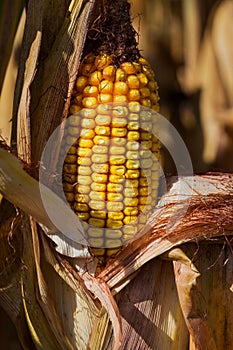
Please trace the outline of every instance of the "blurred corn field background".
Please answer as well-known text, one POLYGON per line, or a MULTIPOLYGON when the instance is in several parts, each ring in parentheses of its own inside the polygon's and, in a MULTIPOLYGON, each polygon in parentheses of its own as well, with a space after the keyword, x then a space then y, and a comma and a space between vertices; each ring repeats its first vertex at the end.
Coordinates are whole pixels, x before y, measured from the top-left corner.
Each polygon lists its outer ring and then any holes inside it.
MULTIPOLYGON (((233 45, 232 41, 233 33, 233 0, 213 0, 132 0, 132 16, 135 29, 138 33, 139 47, 143 55, 150 63, 155 71, 159 87, 161 114, 167 117, 176 128, 185 142, 191 156, 195 173, 209 171, 233 171, 233 45)), ((15 141, 15 131, 12 125, 14 90, 20 54, 23 31, 26 16, 25 9, 31 1, 7 0, 1 0, 0 6, 0 136, 10 144, 11 132, 13 141, 15 141)), ((222 272, 221 268, 228 260, 232 260, 232 253, 231 248, 216 244, 215 248, 202 246, 197 253, 195 244, 191 244, 189 248, 185 247, 192 259, 192 253, 197 263, 198 270, 207 275, 206 280, 202 280, 203 299, 209 304, 214 303, 208 294, 206 285, 210 283, 213 289, 218 289, 219 296, 224 294, 230 303, 232 299, 224 289, 224 285, 220 284, 222 274, 230 274, 229 270, 222 272), (211 266, 215 266, 215 271, 211 274, 211 266)), ((2 350, 14 350, 21 349, 14 327, 4 310, 0 309, 0 337, 2 350)), ((171 159, 166 154, 165 161, 165 174, 174 174, 176 169, 171 159)), ((232 348, 232 343, 221 347, 221 336, 215 335, 218 350, 232 348)), ((172 267, 165 262, 171 257, 166 258, 160 261, 160 271, 168 271, 172 267)), ((221 309, 212 312, 210 318, 213 325, 217 317, 221 321, 221 309)), ((52 37, 43 44, 42 54, 46 55, 47 46, 51 45, 52 37)), ((120 309, 123 314, 126 301, 124 296, 121 302, 120 309)), ((62 20, 58 17, 57 23, 45 24, 59 27, 62 20)), ((187 344, 188 334, 179 344, 187 344)), ((64 8, 68 7, 70 0, 65 0, 63 4, 64 8)), ((221 325, 223 331, 229 332, 229 327, 221 325)), ((49 0, 43 0, 44 5, 49 7, 49 0)), ((199 349, 194 346, 191 341, 190 349, 199 349)), ((175 288, 173 279, 168 282, 175 288)), ((225 312, 228 306, 227 302, 223 306, 225 312)), ((164 333, 164 343, 169 342, 164 333)), ((178 294, 174 289, 175 299, 178 294)), ((180 327, 185 327, 183 320, 180 327)), ((211 349, 211 341, 207 348, 211 349)), ((158 348, 151 344, 152 349, 158 348)), ((136 279, 132 282, 137 285, 136 279)), ((34 105, 38 102, 33 100, 34 105)), ((127 316, 124 322, 127 323, 127 316)))

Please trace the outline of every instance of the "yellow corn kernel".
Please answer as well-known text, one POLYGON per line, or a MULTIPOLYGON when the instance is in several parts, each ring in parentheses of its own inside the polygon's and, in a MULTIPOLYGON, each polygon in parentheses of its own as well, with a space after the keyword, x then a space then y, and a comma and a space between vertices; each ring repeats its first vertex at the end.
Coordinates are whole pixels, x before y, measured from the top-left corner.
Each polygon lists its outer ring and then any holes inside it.
POLYGON ((127 207, 134 207, 138 205, 138 198, 131 198, 125 197, 124 200, 124 205, 127 207))
POLYGON ((68 155, 76 155, 77 151, 77 148, 75 146, 71 146, 68 151, 67 154, 68 155))
MULTIPOLYGON (((102 192, 106 191, 106 185, 105 183, 101 183, 93 182, 91 185, 91 189, 94 191, 98 191, 102 192)), ((89 190, 90 192, 90 187, 89 190)))
POLYGON ((116 70, 116 76, 115 78, 116 82, 125 82, 127 78, 127 75, 123 69, 119 68, 116 70))
POLYGON ((86 86, 88 81, 88 78, 85 76, 79 76, 77 79, 76 83, 75 85, 78 92, 82 92, 86 86))
POLYGON ((106 126, 110 125, 111 121, 111 117, 108 115, 104 115, 98 114, 95 119, 96 124, 100 126, 102 126, 100 125, 106 126))
POLYGON ((102 79, 102 73, 99 71, 94 71, 89 77, 89 84, 94 86, 98 86, 100 82, 102 79))
POLYGON ((139 158, 139 152, 135 151, 127 151, 126 154, 126 159, 135 160, 139 158))
POLYGON ((83 157, 85 157, 91 154, 89 153, 91 152, 89 148, 85 148, 79 147, 77 151, 78 155, 78 156, 83 157))
POLYGON ((126 95, 128 92, 128 86, 126 82, 118 81, 119 82, 115 82, 114 87, 114 95, 126 95))
POLYGON ((107 229, 106 232, 106 236, 107 240, 113 240, 118 239, 122 237, 122 231, 117 229, 107 229))
POLYGON ((137 101, 131 101, 130 103, 129 101, 128 107, 130 112, 137 113, 139 113, 141 108, 140 105, 141 104, 137 101))
POLYGON ((78 106, 82 106, 82 104, 83 94, 79 94, 77 95, 76 96, 74 101, 78 106))
POLYGON ((126 160, 124 155, 110 155, 109 160, 110 164, 113 165, 120 165, 124 164, 126 160))
POLYGON ((76 211, 76 214, 80 220, 85 221, 87 221, 88 220, 90 216, 88 212, 80 212, 76 211))
POLYGON ((108 152, 108 148, 107 146, 99 145, 95 145, 92 150, 94 152, 92 153, 107 154, 108 152))
POLYGON ((103 201, 91 200, 89 203, 89 207, 93 210, 100 210, 100 211, 104 210, 105 206, 105 202, 103 201))
POLYGON ((91 161, 94 163, 107 163, 108 159, 108 155, 106 154, 101 154, 95 153, 97 154, 93 154, 91 158, 91 161))
POLYGON ((125 62, 121 64, 121 68, 125 71, 127 75, 136 74, 136 69, 134 65, 132 63, 128 62, 125 62))
POLYGON ((139 178, 140 174, 140 171, 138 170, 127 170, 126 174, 125 175, 126 178, 129 179, 135 179, 139 178))
POLYGON ((125 225, 123 228, 123 236, 124 240, 128 240, 133 238, 137 231, 137 225, 136 225, 130 224, 132 225, 125 225))
POLYGON ((124 214, 121 212, 108 212, 108 219, 113 220, 122 220, 124 218, 124 214))
POLYGON ((89 97, 89 96, 93 96, 95 97, 97 96, 99 92, 97 87, 96 86, 92 86, 88 85, 90 86, 86 86, 83 91, 83 95, 89 97))
POLYGON ((136 89, 130 89, 128 94, 130 102, 131 101, 139 101, 141 97, 140 91, 136 89))
POLYGON ((110 212, 114 212, 112 211, 118 212, 123 210, 124 206, 122 202, 107 202, 107 211, 110 212))
POLYGON ((90 218, 88 221, 89 224, 96 227, 101 227, 101 228, 105 227, 105 220, 103 219, 94 218, 90 218))
POLYGON ((98 96, 98 100, 99 102, 104 104, 112 102, 112 95, 109 93, 100 93, 98 96))
POLYGON ((92 210, 90 212, 91 217, 97 218, 100 219, 105 219, 107 215, 108 214, 104 211, 100 211, 92 210))
POLYGON ((91 247, 100 248, 104 246, 104 240, 101 238, 94 238, 90 237, 88 240, 89 243, 91 247))
POLYGON ((126 168, 129 169, 138 169, 140 166, 140 161, 138 160, 127 160, 126 164, 126 168))
POLYGON ((108 248, 106 254, 107 252, 107 257, 113 257, 117 253, 119 252, 119 248, 118 249, 114 249, 112 248, 119 247, 122 245, 122 243, 120 239, 108 239, 106 242, 106 247, 108 248))
POLYGON ((110 65, 106 67, 103 70, 102 75, 103 73, 103 78, 109 81, 114 81, 115 77, 116 69, 113 65, 110 65))
POLYGON ((115 106, 114 107, 112 110, 112 116, 114 117, 118 117, 122 118, 127 116, 128 115, 128 111, 127 107, 119 105, 115 106))
POLYGON ((129 131, 127 135, 127 139, 130 140, 135 140, 133 141, 139 140, 140 136, 140 133, 137 131, 129 131))
POLYGON ((93 200, 102 201, 100 200, 105 200, 105 192, 101 192, 97 191, 99 192, 95 191, 91 191, 89 195, 90 199, 93 200))
POLYGON ((107 164, 97 163, 93 163, 91 167, 91 170, 94 172, 103 174, 107 174, 109 170, 109 165, 107 164))
POLYGON ((69 111, 71 115, 76 113, 80 112, 81 108, 82 107, 75 104, 72 104, 69 110, 69 111))
POLYGON ((87 204, 83 203, 76 202, 74 205, 74 210, 78 212, 88 212, 89 210, 89 206, 87 204))
POLYGON ((100 136, 99 135, 95 136, 93 140, 96 145, 107 145, 105 146, 109 145, 110 139, 109 141, 109 137, 104 136, 100 136))
POLYGON ((102 80, 99 85, 99 90, 101 93, 110 94, 113 92, 113 83, 111 81, 107 80, 102 80))
POLYGON ((128 130, 133 131, 140 129, 139 128, 139 122, 137 121, 130 121, 127 126, 128 130))
POLYGON ((139 180, 137 179, 127 179, 124 184, 125 188, 132 187, 136 188, 137 187, 139 186, 139 180))
POLYGON ((110 181, 107 185, 107 191, 110 192, 122 192, 123 190, 123 185, 116 183, 110 183, 110 181))
POLYGON ((149 88, 145 87, 144 87, 140 89, 140 93, 143 98, 149 97, 151 93, 149 88))
POLYGON ((127 96, 125 95, 114 95, 113 98, 113 102, 122 103, 128 102, 127 101, 127 96))
POLYGON ((88 194, 90 191, 90 186, 82 185, 79 184, 75 186, 75 191, 77 191, 79 193, 84 194, 88 194))
POLYGON ((89 176, 78 175, 77 180, 78 180, 78 184, 86 186, 91 184, 92 180, 91 182, 91 177, 89 176))
POLYGON ((111 123, 112 127, 119 128, 126 127, 127 125, 127 119, 122 117, 113 117, 111 123))
POLYGON ((139 143, 134 141, 128 141, 126 147, 128 150, 133 151, 137 151, 139 148, 139 143))
POLYGON ((131 224, 135 224, 137 221, 137 216, 125 216, 123 222, 126 226, 127 225, 131 223, 131 224))
POLYGON ((78 144, 79 142, 79 146, 82 148, 87 148, 91 149, 93 145, 93 143, 91 139, 86 139, 80 138, 78 144))
POLYGON ((137 74, 137 76, 138 80, 139 78, 140 86, 142 87, 146 86, 148 83, 148 79, 144 73, 141 73, 137 74))
POLYGON ((139 204, 142 205, 148 205, 152 203, 152 198, 149 196, 143 196, 139 198, 139 204))
POLYGON ((116 127, 118 128, 113 127, 111 130, 111 135, 115 137, 124 137, 127 133, 127 128, 122 128, 116 127))
POLYGON ((145 169, 151 168, 153 164, 153 160, 151 158, 147 158, 143 159, 143 158, 140 160, 141 166, 144 170, 145 169))
POLYGON ((126 170, 125 166, 120 165, 122 166, 117 165, 119 166, 110 166, 110 173, 116 175, 124 175, 124 174, 126 170))
POLYGON ((142 105, 143 106, 149 108, 151 108, 152 104, 149 98, 144 98, 140 100, 140 102, 142 105))
POLYGON ((124 138, 113 137, 115 138, 111 138, 111 145, 114 146, 120 147, 124 146, 125 148, 126 143, 126 139, 124 138))
POLYGON ((108 178, 107 174, 92 173, 92 179, 94 182, 101 183, 107 183, 108 178))
POLYGON ((111 202, 121 202, 123 199, 123 195, 121 193, 117 193, 109 192, 111 193, 107 193, 107 200, 111 202))
POLYGON ((71 192, 66 192, 65 195, 68 202, 70 202, 70 203, 74 201, 74 194, 71 192))
POLYGON ((95 126, 95 121, 92 119, 87 118, 83 118, 81 122, 81 126, 82 128, 93 129, 95 126))
POLYGON ((127 78, 127 83, 130 89, 138 89, 140 84, 138 77, 135 75, 129 75, 127 78))
POLYGON ((98 125, 95 127, 95 131, 97 135, 106 136, 110 135, 110 127, 106 126, 98 125))
POLYGON ((75 201, 81 203, 85 203, 87 204, 89 200, 89 196, 87 194, 83 194, 77 193, 75 195, 75 201))
POLYGON ((127 216, 136 216, 138 215, 138 211, 137 207, 128 207, 124 209, 124 214, 127 216))
POLYGON ((81 112, 80 113, 83 118, 87 118, 92 119, 96 116, 96 110, 93 108, 82 108, 81 112))
POLYGON ((113 220, 107 219, 106 225, 107 223, 107 228, 119 228, 123 226, 123 222, 120 220, 113 220))
POLYGON ((112 146, 110 148, 110 154, 115 155, 120 155, 125 153, 125 149, 124 147, 112 146))
POLYGON ((148 185, 151 181, 145 177, 144 178, 140 177, 139 181, 139 185, 140 187, 144 187, 148 186, 148 185))
POLYGON ((151 193, 151 189, 150 188, 145 186, 146 187, 143 187, 139 188, 139 195, 142 196, 147 196, 151 193))
POLYGON ((90 167, 84 166, 78 166, 77 173, 78 171, 78 175, 91 175, 91 171, 90 167))
POLYGON ((80 137, 91 139, 94 139, 92 138, 96 135, 95 134, 94 130, 90 129, 81 129, 80 133, 80 137))
POLYGON ((87 108, 93 107, 93 106, 97 105, 98 102, 96 97, 84 97, 82 100, 82 105, 87 108))
POLYGON ((77 162, 78 165, 82 165, 89 166, 91 165, 91 159, 88 157, 78 157, 77 162))
POLYGON ((138 188, 129 187, 124 189, 124 193, 125 197, 132 197, 132 198, 137 196, 138 194, 138 188))

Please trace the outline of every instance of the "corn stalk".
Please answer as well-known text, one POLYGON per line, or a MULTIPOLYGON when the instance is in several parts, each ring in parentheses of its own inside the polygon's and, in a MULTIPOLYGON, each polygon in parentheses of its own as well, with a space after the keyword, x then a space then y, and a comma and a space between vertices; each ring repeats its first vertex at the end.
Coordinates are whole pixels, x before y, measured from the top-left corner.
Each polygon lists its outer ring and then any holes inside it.
MULTIPOLYGON (((0 220, 0 239, 1 243, 0 258, 1 273, 0 288, 0 303, 14 322, 24 349, 200 349, 230 349, 233 342, 231 329, 233 321, 233 314, 229 306, 232 301, 232 262, 231 240, 233 221, 232 174, 213 174, 170 180, 170 191, 162 197, 144 231, 144 235, 125 246, 115 260, 103 270, 97 278, 92 273, 96 263, 85 243, 68 246, 45 210, 41 198, 41 190, 53 208, 58 211, 71 240, 81 236, 79 224, 75 221, 73 212, 46 186, 40 186, 36 177, 36 166, 45 145, 54 128, 65 118, 89 23, 99 7, 93 8, 98 1, 61 1, 55 5, 48 1, 32 0, 28 3, 22 54, 18 72, 13 114, 12 146, 17 145, 17 153, 9 149, 4 143, 0 143, 0 191, 4 198, 1 203, 0 220)), ((52 159, 51 170, 56 162, 56 149, 52 159)))

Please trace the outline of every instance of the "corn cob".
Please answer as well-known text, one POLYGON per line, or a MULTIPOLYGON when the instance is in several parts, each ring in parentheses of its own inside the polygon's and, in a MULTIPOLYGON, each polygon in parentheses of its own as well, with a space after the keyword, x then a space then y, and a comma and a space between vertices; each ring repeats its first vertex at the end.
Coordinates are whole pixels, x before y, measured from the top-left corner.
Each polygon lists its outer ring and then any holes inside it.
POLYGON ((80 219, 84 222, 88 223, 87 230, 88 241, 93 251, 99 258, 109 256, 115 253, 120 246, 133 237, 145 223, 152 210, 152 206, 157 196, 158 182, 158 171, 159 141, 152 135, 151 131, 155 126, 153 111, 158 111, 158 92, 153 71, 144 58, 139 58, 138 62, 125 62, 116 67, 112 62, 111 56, 104 54, 97 55, 89 54, 84 60, 80 67, 69 112, 74 117, 66 119, 68 124, 66 138, 71 144, 70 137, 74 141, 65 158, 63 169, 63 186, 67 201, 80 219), (149 112, 144 107, 150 108, 149 112), (75 135, 80 135, 77 140, 75 135))

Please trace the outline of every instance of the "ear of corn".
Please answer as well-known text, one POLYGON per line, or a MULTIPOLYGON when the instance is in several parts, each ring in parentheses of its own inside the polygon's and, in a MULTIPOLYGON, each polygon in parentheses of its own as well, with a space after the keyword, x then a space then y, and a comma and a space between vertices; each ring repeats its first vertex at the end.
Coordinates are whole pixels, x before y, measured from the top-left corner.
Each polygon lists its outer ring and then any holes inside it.
POLYGON ((101 259, 108 257, 116 253, 119 247, 133 237, 145 224, 157 197, 158 177, 159 142, 152 134, 151 130, 156 127, 153 111, 158 111, 158 95, 157 86, 153 72, 145 59, 141 58, 136 62, 125 62, 117 66, 112 63, 111 56, 104 54, 97 55, 89 54, 84 60, 80 67, 69 112, 72 117, 67 120, 66 136, 67 143, 72 144, 65 158, 63 169, 63 186, 67 201, 80 219, 88 224, 86 230, 89 243, 94 253, 101 259))

